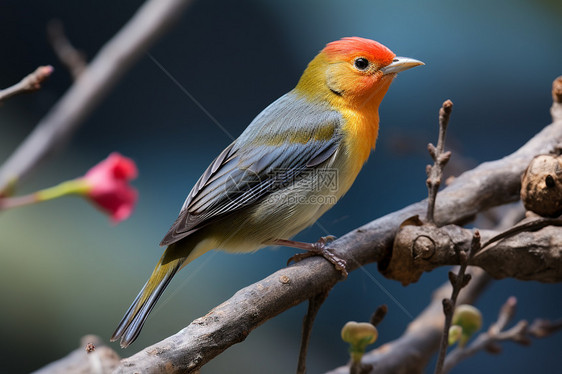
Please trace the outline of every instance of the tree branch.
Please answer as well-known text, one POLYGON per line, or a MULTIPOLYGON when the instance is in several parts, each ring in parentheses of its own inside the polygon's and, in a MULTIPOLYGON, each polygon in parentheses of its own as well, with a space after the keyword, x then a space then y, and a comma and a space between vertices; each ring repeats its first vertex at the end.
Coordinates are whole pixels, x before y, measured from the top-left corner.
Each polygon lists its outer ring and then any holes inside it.
POLYGON ((328 291, 319 294, 309 300, 308 310, 303 320, 301 342, 298 362, 297 367, 297 374, 306 374, 306 361, 309 343, 310 343, 310 338, 314 321, 315 318, 321 306, 324 302, 328 296, 328 291))
POLYGON ((92 111, 133 63, 178 19, 191 0, 149 0, 142 6, 132 18, 100 51, 71 87, 43 119, 39 123, 34 130, 10 157, 0 169, 0 194, 11 184, 27 175, 32 169, 54 149, 63 145, 81 123, 92 111))
POLYGON ((33 373, 34 374, 72 373, 82 373, 101 374, 108 373, 115 369, 119 364, 120 358, 110 347, 105 346, 99 337, 92 335, 86 335, 81 340, 80 347, 61 359, 51 363, 33 373))
MULTIPOLYGON (((242 341, 255 328, 269 319, 323 291, 330 289, 342 276, 332 265, 320 258, 309 258, 279 271, 260 281, 237 292, 234 296, 176 334, 124 360, 117 372, 124 373, 155 371, 167 373, 186 373, 195 372, 207 362, 232 345, 242 341)), ((451 185, 440 192, 436 210, 436 222, 440 225, 469 221, 479 211, 519 199, 520 177, 530 161, 536 154, 552 152, 562 141, 562 122, 557 122, 548 126, 513 154, 497 161, 485 163, 455 179, 451 185)), ((386 259, 390 255, 394 236, 402 222, 409 217, 423 214, 428 204, 425 200, 371 222, 333 242, 331 246, 339 257, 347 261, 349 271, 353 271, 361 265, 386 259)), ((438 342, 440 326, 436 332, 438 342)))
POLYGON ((560 76, 554 80, 552 87, 552 91, 553 105, 550 110, 553 122, 562 121, 562 76, 560 76))
MULTIPOLYGON (((559 250, 562 245, 562 219, 531 218, 505 231, 479 230, 484 242, 483 249, 474 255, 469 264, 482 268, 495 278, 499 279, 508 277, 523 280, 532 280, 551 283, 562 281, 562 254, 559 250)), ((401 281, 405 285, 416 282, 424 272, 428 272, 445 265, 459 265, 458 251, 469 252, 474 231, 454 225, 448 225, 441 227, 408 225, 401 228, 396 237, 388 264, 381 269, 383 274, 389 278, 401 281)))
POLYGON ((48 39, 55 53, 59 59, 67 68, 71 74, 75 81, 85 69, 87 66, 85 55, 80 51, 74 48, 65 34, 63 25, 61 21, 56 19, 50 21, 47 26, 47 31, 48 39))
POLYGON ((0 103, 11 97, 21 93, 30 92, 36 91, 40 89, 42 83, 52 74, 53 70, 53 66, 40 66, 33 72, 29 74, 16 84, 12 86, 5 89, 0 90, 0 103))
POLYGON ((443 309, 445 320, 442 333, 438 357, 435 370, 435 374, 441 374, 443 370, 443 366, 448 346, 449 338, 449 330, 453 320, 453 316, 457 304, 458 296, 461 290, 466 287, 471 279, 471 275, 466 272, 468 264, 475 252, 480 249, 480 235, 478 231, 475 231, 471 241, 471 249, 467 252, 456 247, 457 254, 460 264, 457 274, 451 271, 449 273, 449 280, 452 286, 452 293, 450 298, 444 298, 442 301, 443 309))
POLYGON ((426 218, 426 221, 431 224, 435 224, 434 215, 434 211, 437 194, 442 181, 443 171, 444 168, 451 156, 451 152, 444 152, 445 144, 446 132, 452 110, 453 104, 451 100, 446 100, 442 105, 439 111, 439 133, 437 146, 435 146, 431 143, 428 144, 428 150, 431 156, 434 161, 434 165, 427 165, 426 169, 427 177, 426 184, 428 188, 428 206, 426 218))

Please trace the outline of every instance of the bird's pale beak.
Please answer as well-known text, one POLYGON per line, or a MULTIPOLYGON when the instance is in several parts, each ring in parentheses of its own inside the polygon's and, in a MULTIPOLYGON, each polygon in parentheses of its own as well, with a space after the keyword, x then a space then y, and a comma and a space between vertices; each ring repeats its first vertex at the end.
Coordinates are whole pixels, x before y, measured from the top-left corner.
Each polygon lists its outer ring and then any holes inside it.
POLYGON ((421 65, 426 65, 422 62, 411 58, 403 57, 395 57, 392 63, 380 69, 384 75, 394 73, 398 73, 411 68, 421 65))

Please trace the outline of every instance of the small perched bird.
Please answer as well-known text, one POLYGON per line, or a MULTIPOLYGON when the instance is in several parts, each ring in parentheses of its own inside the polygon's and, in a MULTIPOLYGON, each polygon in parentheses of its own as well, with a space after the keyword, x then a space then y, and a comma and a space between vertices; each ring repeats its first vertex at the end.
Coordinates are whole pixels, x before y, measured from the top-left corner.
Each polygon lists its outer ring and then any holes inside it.
POLYGON ((290 240, 293 236, 312 224, 347 192, 375 145, 378 133, 379 118, 378 107, 397 73, 424 63, 413 59, 398 57, 389 49, 376 41, 357 37, 348 37, 328 44, 309 64, 295 88, 271 104, 256 117, 239 137, 221 152, 202 175, 187 197, 175 222, 160 244, 167 247, 149 279, 129 308, 112 336, 110 341, 120 340, 121 347, 126 348, 137 338, 150 312, 176 272, 198 257, 212 249, 234 252, 250 252, 269 245, 280 245, 298 248, 321 254, 330 261, 346 276, 345 262, 333 255, 325 245, 327 239, 323 238, 316 243, 303 243, 290 240))

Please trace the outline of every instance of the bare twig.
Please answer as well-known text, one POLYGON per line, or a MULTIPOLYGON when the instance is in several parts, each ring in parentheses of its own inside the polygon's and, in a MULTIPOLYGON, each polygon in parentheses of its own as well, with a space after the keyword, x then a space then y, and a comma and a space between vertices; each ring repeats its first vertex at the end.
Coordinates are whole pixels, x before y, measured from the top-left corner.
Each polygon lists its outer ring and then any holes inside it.
POLYGON ((388 307, 386 304, 382 304, 384 305, 379 306, 372 315, 370 319, 370 323, 376 327, 379 323, 380 324, 385 317, 388 311, 388 307))
MULTIPOLYGON (((411 322, 402 336, 395 340, 385 344, 372 351, 365 354, 362 359, 363 363, 373 365, 377 374, 421 374, 434 353, 438 349, 444 317, 442 310, 442 299, 450 295, 452 290, 450 282, 446 282, 433 293, 430 304, 411 322)), ((468 270, 472 276, 472 280, 468 286, 461 291, 458 297, 458 302, 464 304, 473 304, 492 279, 485 272, 477 268, 469 268, 468 270)), ((349 366, 342 366, 326 374, 349 374, 349 366)))
POLYGON ((81 123, 105 96, 123 74, 181 15, 185 7, 190 4, 192 0, 148 0, 122 29, 104 46, 73 85, 43 119, 39 123, 34 130, 3 165, 0 170, 0 195, 13 180, 19 181, 25 176, 43 159, 52 151, 63 145, 81 123))
POLYGON ((445 316, 445 320, 441 339, 438 357, 435 369, 435 374, 440 374, 442 373, 449 340, 449 329, 450 329, 459 292, 467 285, 471 278, 470 274, 465 273, 468 265, 472 257, 480 248, 480 235, 478 231, 475 231, 471 245, 471 249, 469 253, 462 251, 458 251, 459 260, 460 266, 457 274, 449 271, 449 279, 452 286, 452 293, 450 298, 443 299, 443 311, 445 316))
POLYGON ((446 100, 442 105, 439 111, 439 133, 437 147, 430 143, 428 145, 428 150, 434 162, 433 166, 429 165, 426 167, 427 177, 426 183, 428 188, 428 206, 426 220, 428 223, 435 224, 434 213, 436 199, 443 175, 443 169, 451 157, 451 152, 444 152, 446 132, 453 104, 451 100, 446 100))
POLYGON ((553 122, 562 121, 562 76, 561 76, 554 80, 552 87, 552 92, 553 104, 550 110, 553 122))
POLYGON ((0 211, 4 210, 33 204, 37 203, 37 199, 34 193, 29 195, 13 197, 4 197, 0 195, 0 211))
POLYGON ((309 299, 309 303, 307 313, 303 321, 301 343, 298 361, 297 370, 298 374, 306 374, 306 360, 309 343, 314 320, 321 306, 326 299, 329 293, 328 291, 323 291, 313 297, 309 299))
POLYGON ((541 319, 535 319, 530 326, 528 331, 531 336, 537 338, 541 338, 549 336, 551 334, 562 330, 562 318, 554 321, 552 321, 541 319))
POLYGON ((48 66, 39 66, 36 70, 25 77, 19 82, 12 86, 2 90, 0 90, 0 103, 13 96, 19 94, 23 93, 36 91, 40 89, 42 83, 51 75, 54 70, 52 66, 46 65, 48 66))
POLYGON ((545 337, 561 329, 562 323, 559 321, 552 322, 544 320, 536 320, 530 327, 525 319, 520 321, 510 329, 503 330, 512 319, 514 315, 517 302, 516 297, 510 297, 500 310, 497 321, 491 326, 487 332, 479 334, 477 338, 467 347, 458 347, 447 356, 444 367, 444 373, 448 372, 463 360, 475 354, 480 351, 485 350, 491 353, 499 353, 502 347, 497 343, 505 341, 512 341, 524 345, 529 345, 531 342, 531 337, 540 338, 545 337))
POLYGON ((541 218, 543 217, 531 220, 512 227, 496 235, 488 240, 482 245, 481 249, 475 256, 479 256, 485 252, 486 252, 490 245, 493 243, 503 239, 508 238, 523 232, 531 232, 536 231, 548 226, 562 226, 562 218, 541 218))
POLYGON ((508 298, 508 300, 504 303, 500 309, 496 322, 491 325, 489 329, 489 333, 496 335, 500 333, 507 325, 511 321, 515 314, 516 310, 517 303, 517 299, 513 296, 508 298))
POLYGON ((63 25, 60 20, 55 19, 50 21, 47 26, 47 31, 48 39, 55 53, 59 59, 67 68, 70 72, 75 81, 87 67, 86 58, 84 53, 74 48, 65 34, 63 25))
MULTIPOLYGON (((373 365, 368 363, 363 362, 362 357, 364 355, 361 355, 361 359, 354 359, 354 355, 352 353, 352 358, 350 363, 349 374, 369 374, 373 369, 373 365)), ((382 322, 388 311, 387 305, 380 305, 375 311, 372 315, 369 322, 371 325, 375 327, 382 322)))

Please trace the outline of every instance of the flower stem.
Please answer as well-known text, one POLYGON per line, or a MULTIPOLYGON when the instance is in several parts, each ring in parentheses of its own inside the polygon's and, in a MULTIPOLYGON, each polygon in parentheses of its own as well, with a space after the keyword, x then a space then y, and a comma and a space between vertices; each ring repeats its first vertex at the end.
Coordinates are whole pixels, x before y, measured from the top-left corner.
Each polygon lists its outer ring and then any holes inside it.
POLYGON ((75 179, 69 181, 63 182, 55 186, 45 189, 39 191, 34 194, 37 198, 37 202, 50 200, 64 196, 73 194, 86 195, 91 188, 88 183, 81 179, 75 179))
POLYGON ((75 194, 84 195, 91 189, 90 185, 82 179, 76 179, 60 183, 61 184, 45 189, 36 192, 28 195, 15 197, 10 197, 0 198, 0 210, 9 209, 29 205, 40 202, 55 199, 63 196, 75 194))

